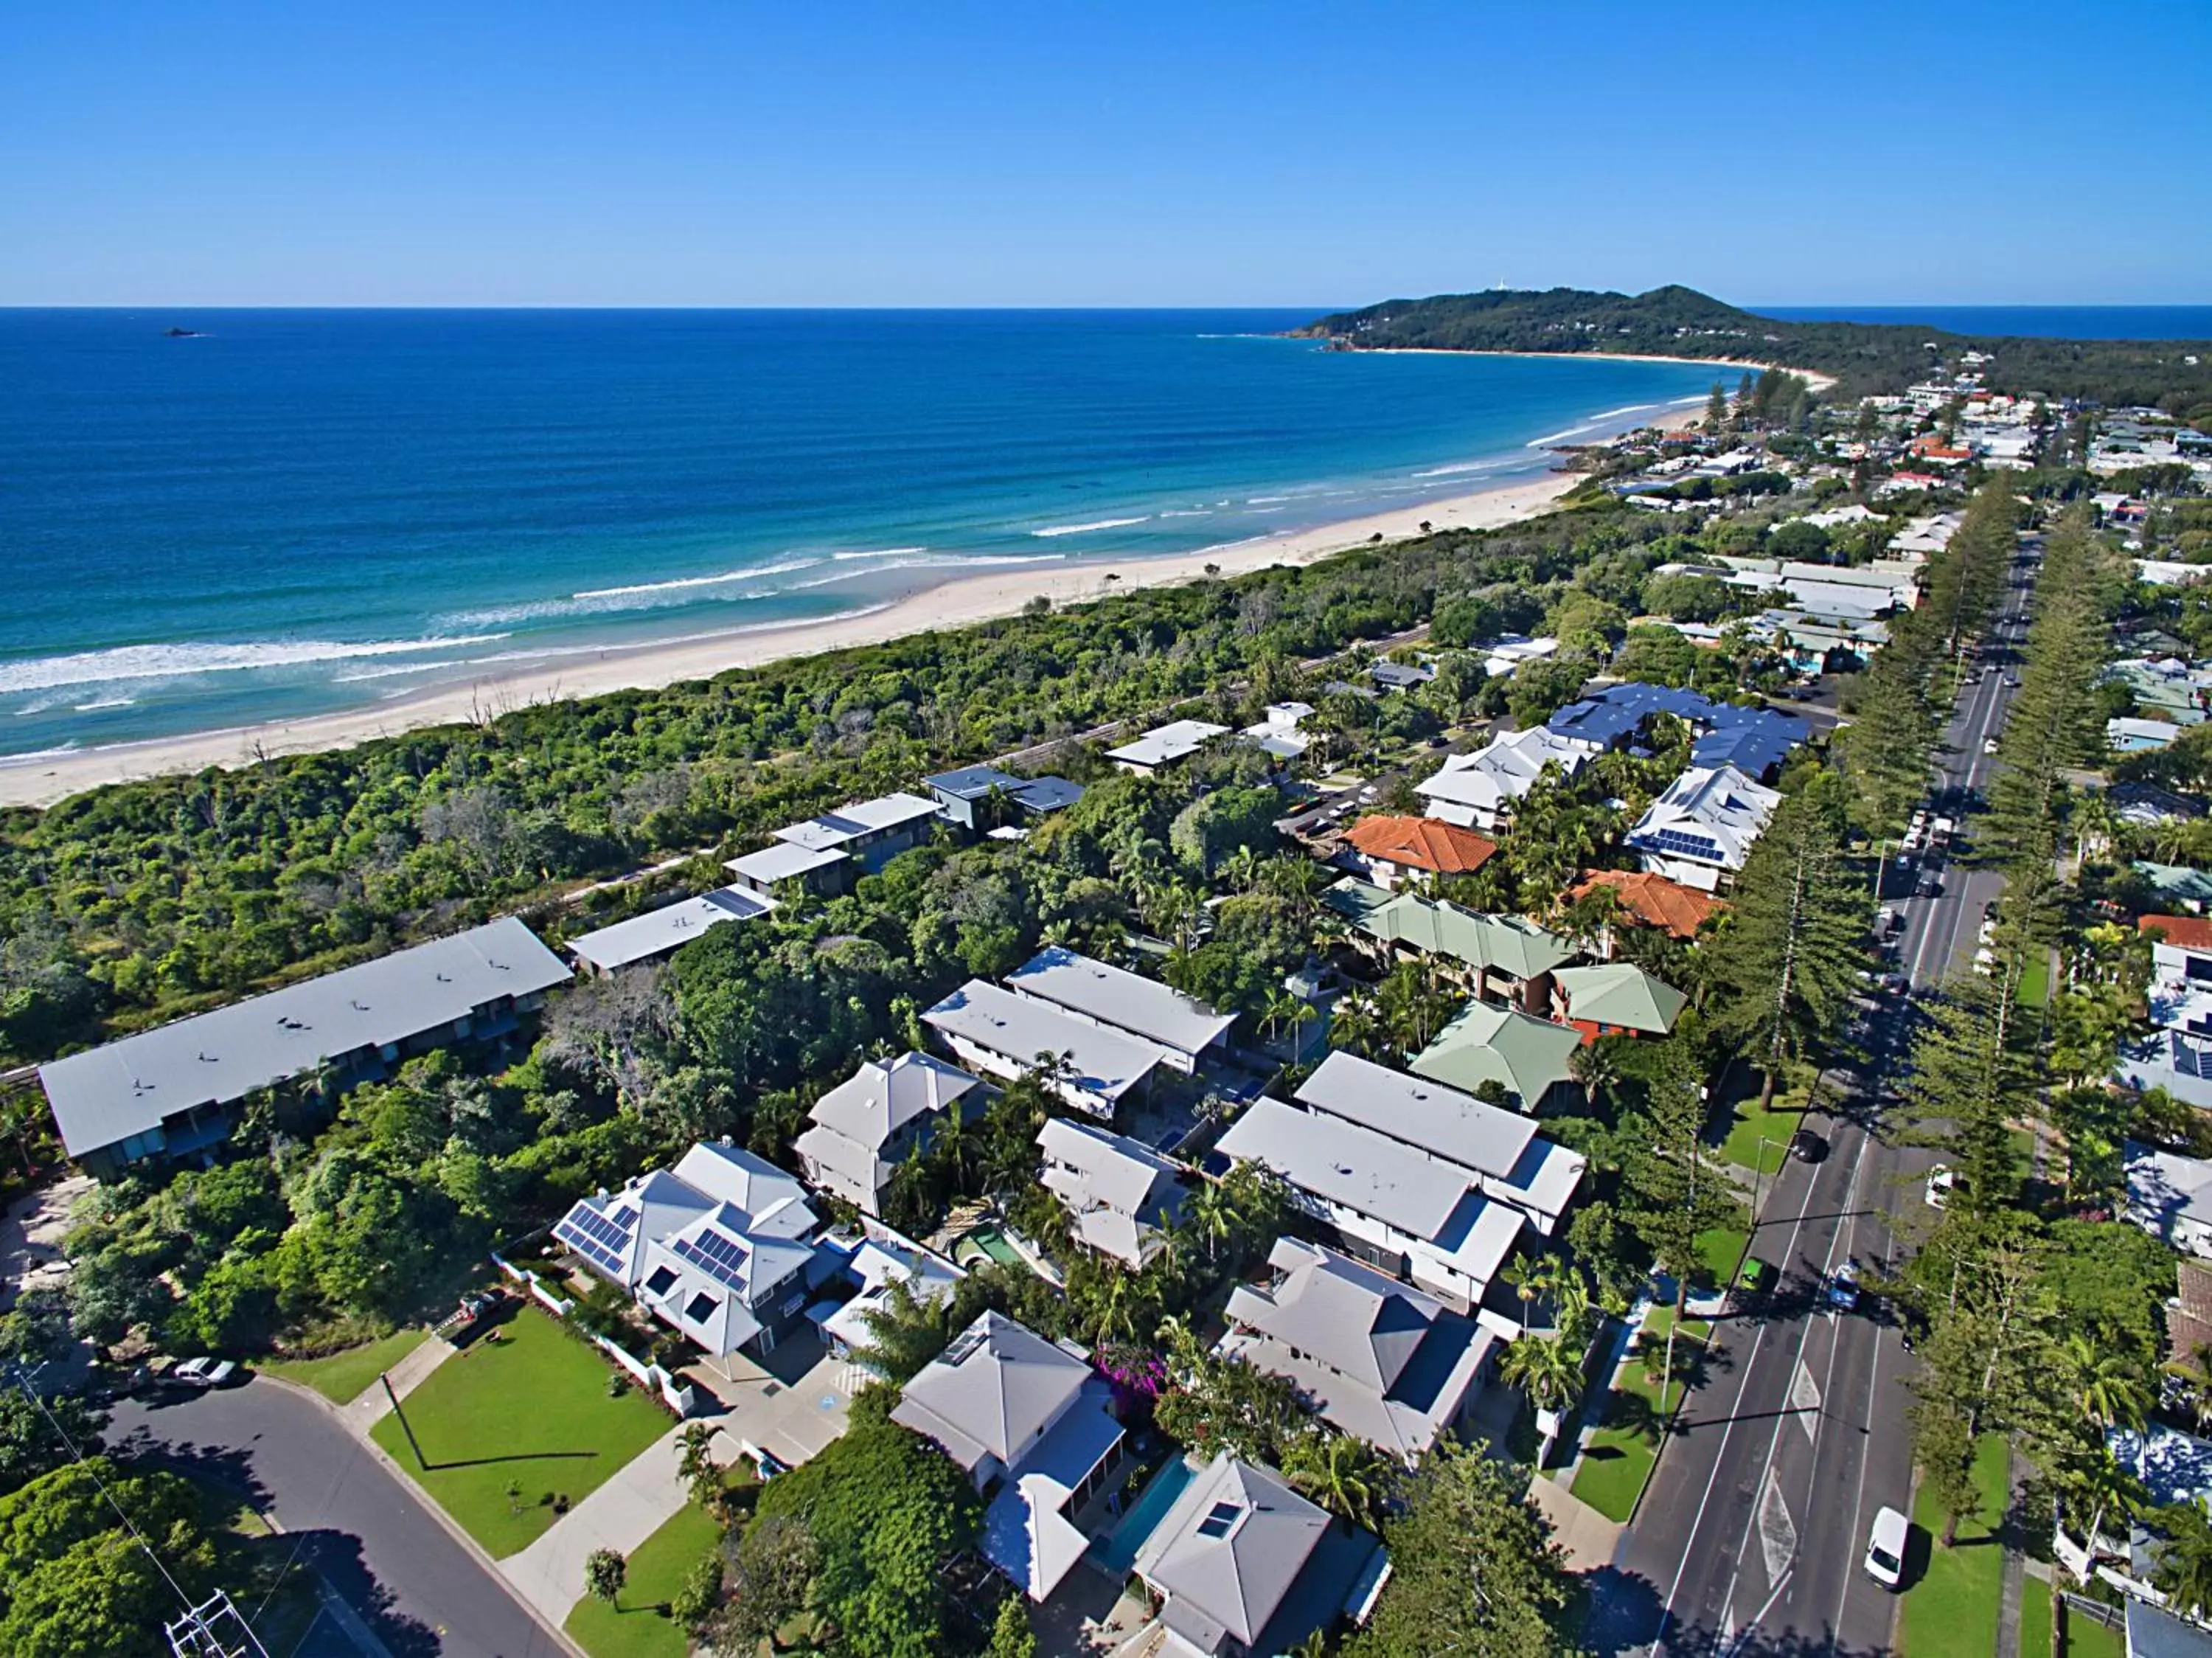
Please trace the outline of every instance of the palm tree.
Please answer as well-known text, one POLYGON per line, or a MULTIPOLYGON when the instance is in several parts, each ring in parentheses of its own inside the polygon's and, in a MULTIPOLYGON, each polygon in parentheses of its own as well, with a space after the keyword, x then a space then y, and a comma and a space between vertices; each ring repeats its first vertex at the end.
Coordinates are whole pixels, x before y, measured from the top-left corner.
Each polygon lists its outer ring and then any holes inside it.
POLYGON ((1611 1043, 1601 1040, 1586 1043, 1570 1056, 1569 1068, 1576 1082, 1583 1088, 1586 1098, 1595 1111, 1612 1097, 1622 1077, 1616 1051, 1611 1043))
POLYGON ((2082 1332, 2069 1332, 2063 1344, 2074 1402, 2084 1422, 2103 1430, 2115 1426, 2142 1427, 2150 1402, 2143 1381, 2125 1359, 2082 1332))
POLYGON ((1547 1460, 1561 1418, 1579 1395, 1583 1381, 1579 1355, 1565 1339, 1524 1334, 1512 1342, 1500 1362, 1500 1377, 1522 1393, 1537 1410, 1551 1418, 1536 1461, 1540 1467, 1547 1460))
POLYGON ((1271 1037, 1279 1034, 1284 1025, 1298 1023, 1311 1016, 1310 1005, 1282 986, 1272 984, 1267 990, 1260 1015, 1262 1028, 1271 1037))
POLYGON ((1240 893, 1250 893, 1260 880, 1262 870, 1262 860, 1249 844, 1243 844, 1235 848, 1223 862, 1220 873, 1233 889, 1240 893))
POLYGON ((1381 1454, 1364 1442, 1344 1434, 1309 1434, 1294 1442, 1285 1460, 1285 1472, 1291 1485, 1351 1524, 1372 1531, 1379 1530, 1382 1514, 1387 1503, 1390 1474, 1381 1454))
POLYGON ((1209 1265, 1215 1260, 1218 1246, 1227 1241, 1235 1230, 1237 1218, 1232 1195, 1218 1181, 1204 1182, 1190 1193, 1183 1210, 1189 1230, 1200 1240, 1209 1265))
POLYGON ((1331 1046, 1364 1055, 1370 1052, 1382 1029, 1373 1002, 1369 998, 1347 996, 1340 1000, 1332 1012, 1329 1036, 1331 1046))
POLYGON ((2159 1511, 2154 1519, 2167 1538, 2157 1552, 2154 1584, 2170 1597, 2174 1609, 2186 1615, 2198 1616, 2212 1606, 2212 1523, 2194 1501, 2186 1500, 2159 1511))

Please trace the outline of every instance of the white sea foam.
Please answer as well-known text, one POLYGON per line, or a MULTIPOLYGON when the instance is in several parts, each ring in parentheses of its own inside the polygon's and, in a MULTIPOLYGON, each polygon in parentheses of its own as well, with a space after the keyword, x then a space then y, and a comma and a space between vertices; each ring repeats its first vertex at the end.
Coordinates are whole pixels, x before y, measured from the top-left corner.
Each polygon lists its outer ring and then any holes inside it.
POLYGON ((852 551, 834 552, 831 556, 834 560, 842 562, 905 557, 924 552, 928 550, 925 545, 872 551, 852 551))
POLYGON ((768 577, 814 567, 823 561, 814 558, 800 558, 751 568, 712 575, 579 591, 570 596, 575 600, 586 601, 628 597, 722 585, 768 577))
POLYGON ((1412 475, 1417 478, 1430 478, 1461 475, 1494 470, 1516 462, 1501 458, 1476 461, 1449 464, 1419 472, 1412 475))
POLYGON ((1602 422, 1647 411, 1661 405, 1651 404, 1637 404, 1604 411, 1588 417, 1591 422, 1602 422))
POLYGON ((412 640, 348 642, 312 640, 228 643, 179 643, 134 645, 0 665, 0 694, 207 673, 271 668, 353 658, 404 654, 487 642, 507 636, 499 632, 412 640))
POLYGON ((1530 448, 1542 448, 1578 436, 1586 435, 1596 430, 1597 424, 1586 423, 1552 434, 1530 440, 1524 447, 1530 448))
POLYGON ((1212 515, 1213 509, 1200 508, 1189 509, 1165 509, 1158 515, 1164 519, 1212 515))
POLYGON ((0 756, 0 767, 21 766, 70 755, 78 752, 78 746, 73 740, 56 747, 0 756))
POLYGON ((73 705, 72 711, 84 712, 135 706, 137 699, 131 696, 112 695, 73 705))
POLYGON ((934 555, 890 560, 872 570, 837 572, 784 585, 778 592, 796 592, 838 584, 866 576, 912 569, 962 570, 990 566, 1023 565, 1050 562, 1064 562, 1069 555, 1058 552, 1028 555, 934 555))
POLYGON ((332 676, 331 684, 356 683, 416 674, 456 665, 454 659, 440 659, 434 661, 370 668, 332 676))
POLYGON ((1068 525, 1050 527, 1032 530, 1030 533, 1035 537, 1048 538, 1085 533, 1149 522, 1148 515, 1117 518, 1068 525))

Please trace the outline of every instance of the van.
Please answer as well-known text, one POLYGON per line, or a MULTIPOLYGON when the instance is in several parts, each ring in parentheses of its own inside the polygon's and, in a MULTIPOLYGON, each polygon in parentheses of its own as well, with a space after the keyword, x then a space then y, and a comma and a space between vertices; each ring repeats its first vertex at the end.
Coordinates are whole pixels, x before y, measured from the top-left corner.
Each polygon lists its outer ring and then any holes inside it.
POLYGON ((1894 1590, 1901 1585, 1909 1525, 1904 1514, 1886 1505, 1875 1515, 1863 1564, 1867 1574, 1883 1587, 1894 1590))

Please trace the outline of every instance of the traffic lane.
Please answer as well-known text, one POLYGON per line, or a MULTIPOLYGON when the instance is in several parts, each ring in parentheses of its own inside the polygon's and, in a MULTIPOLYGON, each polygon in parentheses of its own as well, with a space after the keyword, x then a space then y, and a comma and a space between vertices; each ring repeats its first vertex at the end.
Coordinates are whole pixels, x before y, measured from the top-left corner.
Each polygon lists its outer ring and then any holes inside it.
POLYGON ((508 1593, 503 1582, 456 1543, 416 1496, 317 1404, 272 1382, 253 1378, 242 1386, 163 1400, 124 1400, 113 1408, 106 1438, 202 1471, 255 1494, 289 1533, 307 1534, 303 1555, 398 1658, 538 1658, 563 1649, 508 1593))

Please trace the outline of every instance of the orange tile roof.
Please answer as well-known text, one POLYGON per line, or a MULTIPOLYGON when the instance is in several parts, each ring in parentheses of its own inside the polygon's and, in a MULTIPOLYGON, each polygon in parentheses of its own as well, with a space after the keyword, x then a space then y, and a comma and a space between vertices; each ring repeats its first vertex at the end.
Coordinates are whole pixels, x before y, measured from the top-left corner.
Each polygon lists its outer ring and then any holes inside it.
POLYGON ((1610 870, 1586 871, 1581 883, 1571 890, 1570 899, 1580 899, 1596 887, 1613 888, 1624 918, 1639 924, 1662 928, 1678 938, 1691 939, 1707 917, 1728 906, 1712 896, 1656 874, 1610 870))
POLYGON ((1437 820, 1408 816, 1372 815, 1360 819, 1346 835, 1347 843, 1371 859, 1443 873, 1469 873, 1478 869, 1498 851, 1494 843, 1470 831, 1437 820))
POLYGON ((2154 929, 2165 934, 2166 942, 2179 948, 2192 950, 2212 950, 2212 919, 2193 917, 2147 914, 2139 917, 2139 930, 2148 932, 2154 929))

